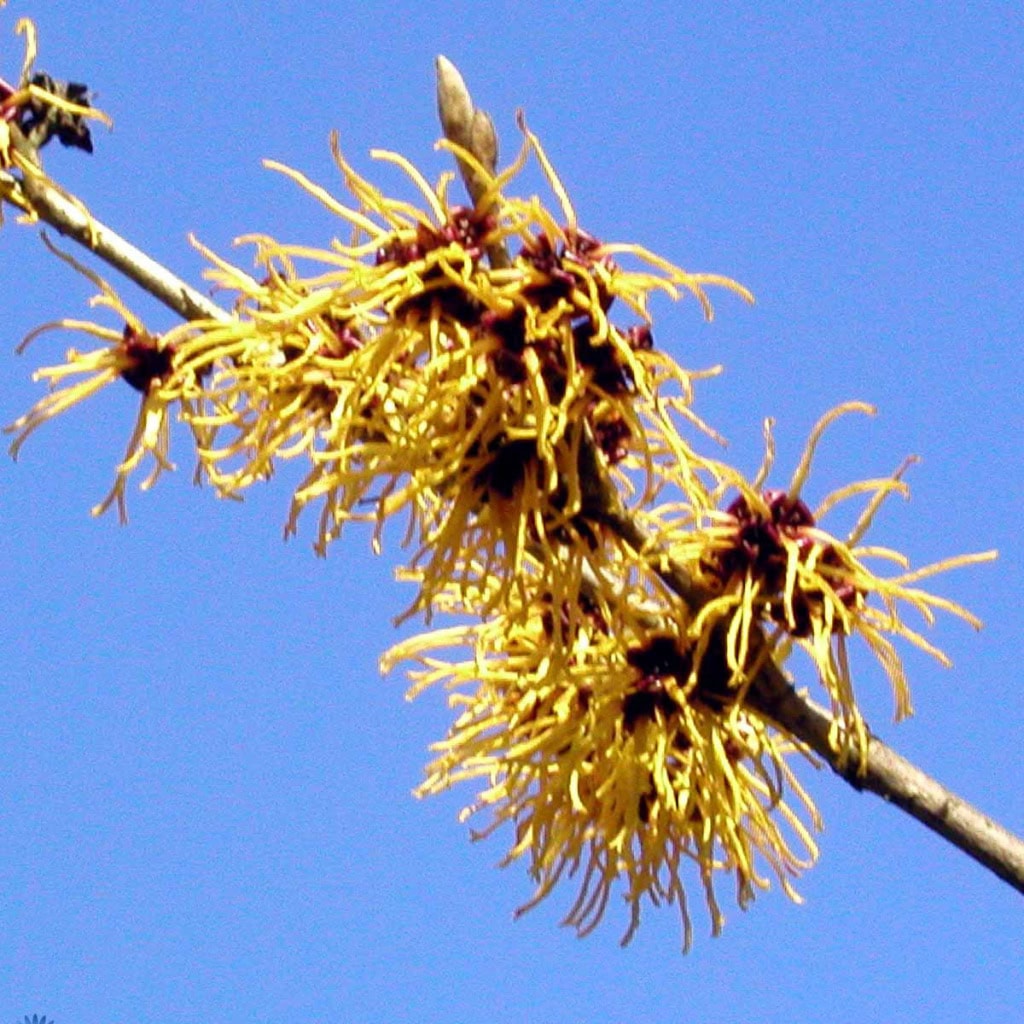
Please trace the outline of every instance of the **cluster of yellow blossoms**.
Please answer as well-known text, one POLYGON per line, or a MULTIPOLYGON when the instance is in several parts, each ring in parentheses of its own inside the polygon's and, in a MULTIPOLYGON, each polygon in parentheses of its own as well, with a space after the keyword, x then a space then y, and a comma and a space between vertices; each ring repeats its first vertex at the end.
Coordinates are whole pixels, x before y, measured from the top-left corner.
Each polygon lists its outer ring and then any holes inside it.
POLYGON ((815 858, 816 813, 786 760, 802 747, 752 710, 744 698, 769 660, 779 665, 797 645, 809 653, 836 715, 836 748, 863 748, 866 734, 854 700, 846 653, 847 637, 861 635, 893 680, 899 714, 910 710, 894 636, 940 656, 899 614, 904 601, 930 620, 936 607, 975 622, 965 610, 915 587, 930 572, 988 556, 969 556, 912 573, 894 552, 857 546, 883 498, 905 489, 899 475, 844 487, 813 513, 799 495, 820 433, 836 415, 868 407, 845 405, 823 419, 788 490, 766 490, 767 464, 753 481, 695 449, 693 439, 714 434, 693 412, 693 384, 704 374, 685 370, 654 343, 647 301, 654 292, 694 297, 710 317, 709 285, 751 298, 741 286, 720 276, 688 273, 636 245, 605 245, 580 228, 565 190, 535 137, 523 126, 524 144, 510 167, 494 175, 468 152, 445 142, 486 187, 472 208, 451 203, 449 174, 432 187, 402 156, 373 153, 406 173, 420 195, 419 205, 383 194, 334 151, 351 200, 346 205, 294 170, 273 164, 341 218, 348 237, 322 250, 251 235, 256 271, 250 274, 206 250, 212 282, 238 297, 230 314, 152 335, 98 275, 63 256, 91 278, 124 327, 66 320, 42 327, 78 330, 101 342, 35 374, 51 386, 47 395, 13 426, 15 455, 35 428, 116 380, 140 394, 140 409, 111 492, 93 511, 124 507, 128 478, 148 460, 147 488, 170 463, 171 420, 186 424, 198 455, 198 475, 224 497, 237 498, 286 459, 305 463, 285 527, 292 534, 307 507, 317 510, 315 549, 322 554, 350 520, 371 522, 377 544, 386 521, 403 516, 412 557, 403 575, 418 588, 409 614, 455 616, 461 624, 435 629, 398 645, 384 659, 385 667, 412 661, 413 694, 442 683, 458 715, 420 790, 431 794, 468 779, 483 787, 465 815, 485 814, 484 836, 508 825, 511 845, 505 862, 524 859, 537 886, 530 907, 572 876, 579 890, 565 920, 583 935, 595 926, 619 886, 629 908, 628 942, 646 900, 677 905, 690 942, 684 878, 692 861, 717 931, 723 918, 715 895, 715 877, 732 874, 741 907, 773 877, 795 898, 791 880, 815 858), (866 509, 847 538, 832 537, 816 523, 836 501, 865 494, 866 509), (508 191, 531 156, 548 178, 558 209, 508 191), (899 563, 895 577, 878 577, 864 562, 876 556, 899 563))

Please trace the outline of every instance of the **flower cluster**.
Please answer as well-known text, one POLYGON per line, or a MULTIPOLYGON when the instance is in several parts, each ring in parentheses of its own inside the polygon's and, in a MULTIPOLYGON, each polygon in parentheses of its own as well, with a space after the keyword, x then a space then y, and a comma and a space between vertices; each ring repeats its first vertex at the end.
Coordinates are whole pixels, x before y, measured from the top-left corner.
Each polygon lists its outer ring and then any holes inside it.
POLYGON ((911 713, 909 688, 893 637, 902 638, 948 666, 948 658, 905 621, 899 606, 911 606, 930 626, 936 610, 946 611, 980 629, 980 622, 963 607, 915 586, 920 580, 950 569, 991 560, 993 552, 954 557, 911 571, 907 559, 896 551, 860 543, 886 497, 910 493, 901 477, 913 460, 906 460, 891 477, 848 484, 824 498, 813 512, 800 495, 821 435, 838 417, 854 412, 873 414, 873 408, 863 403, 849 402, 832 409, 815 426, 798 469, 786 490, 763 487, 771 467, 770 452, 753 483, 728 470, 723 472, 724 488, 739 492, 724 508, 699 515, 663 515, 657 524, 673 557, 686 567, 707 596, 692 628, 701 635, 717 629, 725 639, 725 656, 735 683, 749 675, 746 665, 765 640, 780 663, 795 644, 808 653, 829 698, 834 720, 833 745, 844 755, 855 746, 863 765, 868 735, 855 698, 847 650, 847 638, 857 634, 877 658, 893 687, 897 720, 911 713), (820 526, 821 518, 845 500, 866 495, 869 500, 844 538, 836 537, 820 526), (895 576, 882 576, 868 565, 871 559, 887 561, 901 569, 895 576))
POLYGON ((894 636, 940 654, 901 620, 901 602, 930 617, 939 608, 975 622, 962 608, 915 587, 925 575, 987 556, 964 557, 911 573, 901 556, 859 543, 886 494, 906 491, 900 477, 849 485, 812 512, 800 495, 820 435, 835 417, 864 405, 843 405, 821 420, 788 490, 765 490, 768 462, 753 480, 697 449, 698 440, 717 436, 693 411, 695 381, 716 371, 687 371, 655 343, 648 301, 653 293, 695 298, 710 318, 709 286, 751 299, 743 287, 719 275, 689 273, 635 244, 605 244, 580 227, 566 191, 535 136, 522 124, 524 143, 509 168, 493 172, 466 149, 444 142, 480 191, 472 207, 450 201, 451 174, 432 186, 404 157, 378 150, 373 156, 402 170, 418 192, 420 205, 383 193, 333 150, 351 199, 344 203, 297 171, 271 163, 339 217, 349 236, 320 249, 252 234, 254 273, 207 251, 213 284, 236 297, 230 313, 150 333, 101 277, 59 254, 92 280, 120 325, 64 320, 39 328, 81 330, 101 344, 36 372, 51 391, 13 426, 15 454, 39 426, 115 380, 139 394, 139 412, 111 492, 94 512, 116 505, 124 519, 127 480, 144 463, 152 464, 144 488, 170 467, 170 422, 178 418, 192 434, 200 478, 235 499, 290 460, 304 463, 285 527, 294 534, 306 509, 316 509, 315 548, 322 555, 350 521, 369 522, 379 546, 385 523, 404 516, 411 555, 402 576, 417 588, 408 614, 454 616, 461 622, 409 639, 385 655, 384 668, 411 661, 414 695, 435 683, 448 687, 457 717, 428 770, 422 794, 472 780, 484 788, 465 814, 488 816, 479 836, 509 830, 508 862, 524 860, 536 885, 530 907, 571 876, 579 887, 565 922, 586 935, 620 886, 630 914, 624 942, 635 933, 644 900, 677 905, 689 943, 685 875, 692 864, 705 894, 714 932, 722 925, 715 880, 730 874, 742 907, 773 878, 794 898, 793 878, 814 859, 817 814, 787 763, 800 741, 783 734, 745 700, 768 665, 780 666, 795 646, 808 652, 835 711, 835 749, 865 751, 866 732, 853 696, 845 641, 859 634, 890 673, 900 714, 910 709, 894 636), (828 535, 817 523, 838 500, 867 494, 867 507, 845 540, 828 535), (537 197, 519 198, 510 188, 532 157, 557 197, 554 212, 537 197), (899 562, 898 576, 882 578, 864 564, 872 556, 899 562))
MULTIPOLYGON (((588 487, 580 468, 589 450, 624 483, 652 493, 668 477, 704 465, 681 435, 675 411, 697 423, 690 409, 694 376, 654 347, 646 306, 651 291, 691 292, 710 313, 705 285, 719 283, 749 298, 744 289, 722 277, 686 273, 635 246, 605 246, 576 226, 574 210, 566 204, 561 222, 537 201, 505 197, 503 191, 533 152, 549 168, 536 139, 528 133, 518 160, 495 179, 487 205, 474 210, 447 202, 448 177, 431 189, 412 166, 392 153, 375 154, 402 167, 425 196, 426 212, 379 192, 335 152, 356 207, 345 207, 296 172, 282 168, 354 228, 352 240, 320 251, 253 236, 259 276, 250 275, 210 253, 213 281, 240 293, 233 317, 225 322, 193 323, 156 342, 161 355, 129 376, 155 423, 173 399, 195 435, 202 473, 223 496, 236 497, 272 473, 275 461, 305 457, 309 469, 295 492, 286 530, 294 533, 303 510, 319 506, 316 548, 321 554, 353 518, 381 524, 396 513, 409 512, 426 583, 414 609, 430 611, 430 580, 450 578, 470 535, 480 572, 515 580, 526 549, 542 550, 554 561, 567 541, 590 533, 582 515, 588 487), (497 244, 518 250, 505 266, 492 266, 484 253, 497 244), (610 316, 615 302, 625 305, 635 322, 620 328, 610 316), (623 270, 616 258, 627 254, 641 262, 641 269, 623 270)), ((64 367, 41 371, 51 381, 79 372, 136 364, 141 330, 135 328, 99 354, 77 355, 64 367)), ((50 397, 15 427, 22 434, 100 384, 97 376, 50 397)), ((109 328, 85 328, 110 342, 109 328)))
MULTIPOLYGON (((677 602, 652 572, 641 570, 627 551, 620 549, 601 566, 602 587, 584 586, 574 605, 549 593, 542 565, 527 558, 527 598, 513 595, 502 612, 476 624, 440 629, 397 645, 384 659, 385 670, 401 661, 413 661, 411 697, 430 685, 444 684, 458 715, 448 737, 438 744, 420 794, 438 793, 459 782, 481 780, 484 788, 462 816, 488 818, 473 836, 481 839, 509 825, 512 843, 503 863, 524 860, 537 888, 519 913, 537 904, 560 882, 575 878, 577 894, 563 922, 585 935, 596 927, 620 881, 630 916, 623 943, 635 934, 644 900, 676 906, 683 926, 683 948, 690 945, 691 923, 683 879, 692 866, 700 877, 715 934, 724 920, 716 895, 715 878, 732 874, 739 904, 745 907, 772 876, 795 899, 792 880, 817 857, 809 827, 819 827, 816 811, 785 760, 795 746, 741 706, 721 657, 686 635, 677 602)), ((446 611, 462 610, 462 596, 454 586, 437 599, 446 611)))

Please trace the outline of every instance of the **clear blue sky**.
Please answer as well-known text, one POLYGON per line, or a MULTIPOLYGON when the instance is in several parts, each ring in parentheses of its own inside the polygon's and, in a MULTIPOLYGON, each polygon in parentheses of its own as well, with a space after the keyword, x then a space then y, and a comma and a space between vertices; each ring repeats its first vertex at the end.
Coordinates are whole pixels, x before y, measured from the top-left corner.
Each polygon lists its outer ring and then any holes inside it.
MULTIPOLYGON (((557 926, 568 892, 515 923, 511 912, 531 891, 523 871, 495 869, 503 844, 472 845, 454 817, 470 791, 420 803, 409 794, 448 718, 440 693, 406 704, 401 678, 379 679, 376 664, 407 596, 358 530, 320 562, 307 534, 282 545, 287 488, 271 485, 235 507, 191 487, 188 451, 178 445, 180 472, 148 495, 131 494, 131 525, 87 515, 106 489, 132 417, 134 394, 124 387, 39 433, 17 464, 0 460, 0 922, 0 1022, 44 1012, 60 1024, 405 1022, 976 1022, 1018 1020, 1024 1003, 1024 916, 1020 896, 902 815, 819 771, 803 773, 826 818, 820 864, 802 881, 803 907, 772 890, 744 914, 730 907, 724 936, 713 941, 699 913, 693 954, 680 958, 674 911, 649 912, 632 947, 618 948, 621 911, 585 942, 557 926)), ((952 672, 908 655, 918 717, 895 728, 881 679, 868 669, 862 687, 873 727, 905 754, 1018 831, 1024 826, 1020 665, 1024 408, 1021 333, 1024 137, 1024 28, 1014 5, 753 3, 152 3, 15 1, 0 16, 0 75, 16 76, 22 47, 11 33, 20 14, 37 19, 43 69, 92 85, 117 128, 97 133, 97 155, 49 152, 49 169, 99 215, 195 281, 201 263, 185 242, 190 229, 217 249, 255 229, 322 244, 332 224, 288 182, 258 167, 270 155, 335 185, 326 134, 337 126, 347 153, 365 171, 371 146, 399 149, 436 174, 432 59, 440 51, 456 60, 512 151, 515 107, 523 106, 575 197, 582 224, 605 239, 636 239, 689 268, 731 273, 758 295, 753 309, 723 297, 715 324, 701 324, 694 305, 656 307, 659 340, 689 366, 725 362, 726 376, 701 388, 697 409, 728 435, 739 463, 756 465, 762 417, 776 415, 783 478, 813 421, 836 401, 858 397, 880 406, 876 421, 846 421, 833 432, 811 495, 847 478, 885 473, 914 451, 913 501, 892 505, 875 536, 921 563, 960 551, 1000 548, 999 564, 942 579, 938 588, 985 619, 984 633, 944 620, 935 636, 956 661, 952 672)), ((82 314, 89 289, 10 220, 0 233, 3 297, 0 418, 9 423, 39 396, 30 370, 62 353, 71 338, 43 337, 27 358, 12 353, 23 334, 47 318, 82 314)), ((159 330, 173 320, 125 286, 124 292, 159 330)))

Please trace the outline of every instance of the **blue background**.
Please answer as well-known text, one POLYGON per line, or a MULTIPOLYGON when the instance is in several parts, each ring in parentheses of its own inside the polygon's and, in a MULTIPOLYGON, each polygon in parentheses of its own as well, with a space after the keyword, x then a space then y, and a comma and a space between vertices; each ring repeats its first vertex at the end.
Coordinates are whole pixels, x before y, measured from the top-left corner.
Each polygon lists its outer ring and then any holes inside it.
MULTIPOLYGON (((673 910, 649 911, 634 945, 620 951, 621 909, 585 942, 556 925, 572 898, 567 889, 516 923, 510 913, 531 891, 521 869, 495 870, 503 842, 473 846, 454 818, 470 790, 421 803, 409 794, 449 717, 439 692, 407 705, 401 676, 380 680, 376 658, 398 636, 389 623, 410 595, 390 580, 396 553, 375 560, 357 529, 322 562, 311 554, 311 529, 282 545, 288 473, 238 506, 193 489, 184 437, 176 450, 181 471, 148 495, 130 494, 131 526, 87 515, 106 490, 133 416, 135 394, 117 387, 35 436, 18 464, 0 461, 0 1021, 43 1012, 61 1024, 360 1021, 478 1022, 1017 1020, 1024 1002, 1024 916, 1020 896, 912 821, 822 772, 802 771, 826 818, 821 862, 801 883, 801 908, 773 889, 745 914, 728 905, 725 935, 713 941, 698 910, 695 951, 683 959, 673 910)), ((331 127, 364 173, 372 145, 400 150, 436 176, 432 58, 442 51, 459 63, 479 103, 494 113, 509 156, 517 144, 512 113, 522 105, 573 194, 583 225, 605 239, 637 240, 689 268, 732 274, 758 295, 753 309, 723 294, 715 323, 703 324, 694 303, 656 305, 656 338, 685 365, 726 364, 726 376, 700 387, 697 409, 731 439, 730 455, 749 470, 759 462, 761 418, 778 417, 780 483, 786 481, 812 422, 838 400, 860 397, 881 407, 877 420, 847 419, 830 434, 809 491, 813 499, 845 479, 883 474, 914 451, 913 501, 892 503, 873 536, 924 563, 956 552, 999 547, 999 564, 942 578, 936 587, 986 620, 982 635, 947 619, 933 635, 955 660, 953 672, 908 653, 918 716, 895 729, 883 679, 862 657, 861 693, 873 727, 903 753, 1019 832, 1023 824, 1020 663, 1024 401, 1021 346, 1024 27, 1014 5, 589 3, 67 3, 13 2, 0 17, 0 75, 18 76, 17 16, 38 20, 43 70, 90 83, 117 128, 97 131, 95 157, 47 150, 47 168, 106 221, 195 282, 202 262, 185 241, 190 229, 220 252, 247 230, 324 244, 335 225, 289 182, 258 167, 263 156, 284 160, 340 191, 326 144, 331 127)), ((40 321, 83 314, 90 289, 9 218, 0 235, 3 361, 0 418, 9 423, 40 395, 30 370, 58 360, 72 337, 44 336, 19 360, 12 349, 40 321)), ((126 283, 121 291, 157 331, 174 320, 126 283)))

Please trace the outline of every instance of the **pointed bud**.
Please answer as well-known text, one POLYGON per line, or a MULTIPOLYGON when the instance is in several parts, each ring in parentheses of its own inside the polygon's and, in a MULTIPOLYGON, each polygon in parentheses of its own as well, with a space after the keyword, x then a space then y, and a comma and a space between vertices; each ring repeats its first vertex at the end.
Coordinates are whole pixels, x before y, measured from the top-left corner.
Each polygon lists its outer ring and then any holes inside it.
POLYGON ((468 149, 474 116, 474 109, 471 97, 463 79, 456 66, 443 55, 439 55, 435 62, 437 85, 437 100, 439 117, 445 136, 450 140, 468 149))

